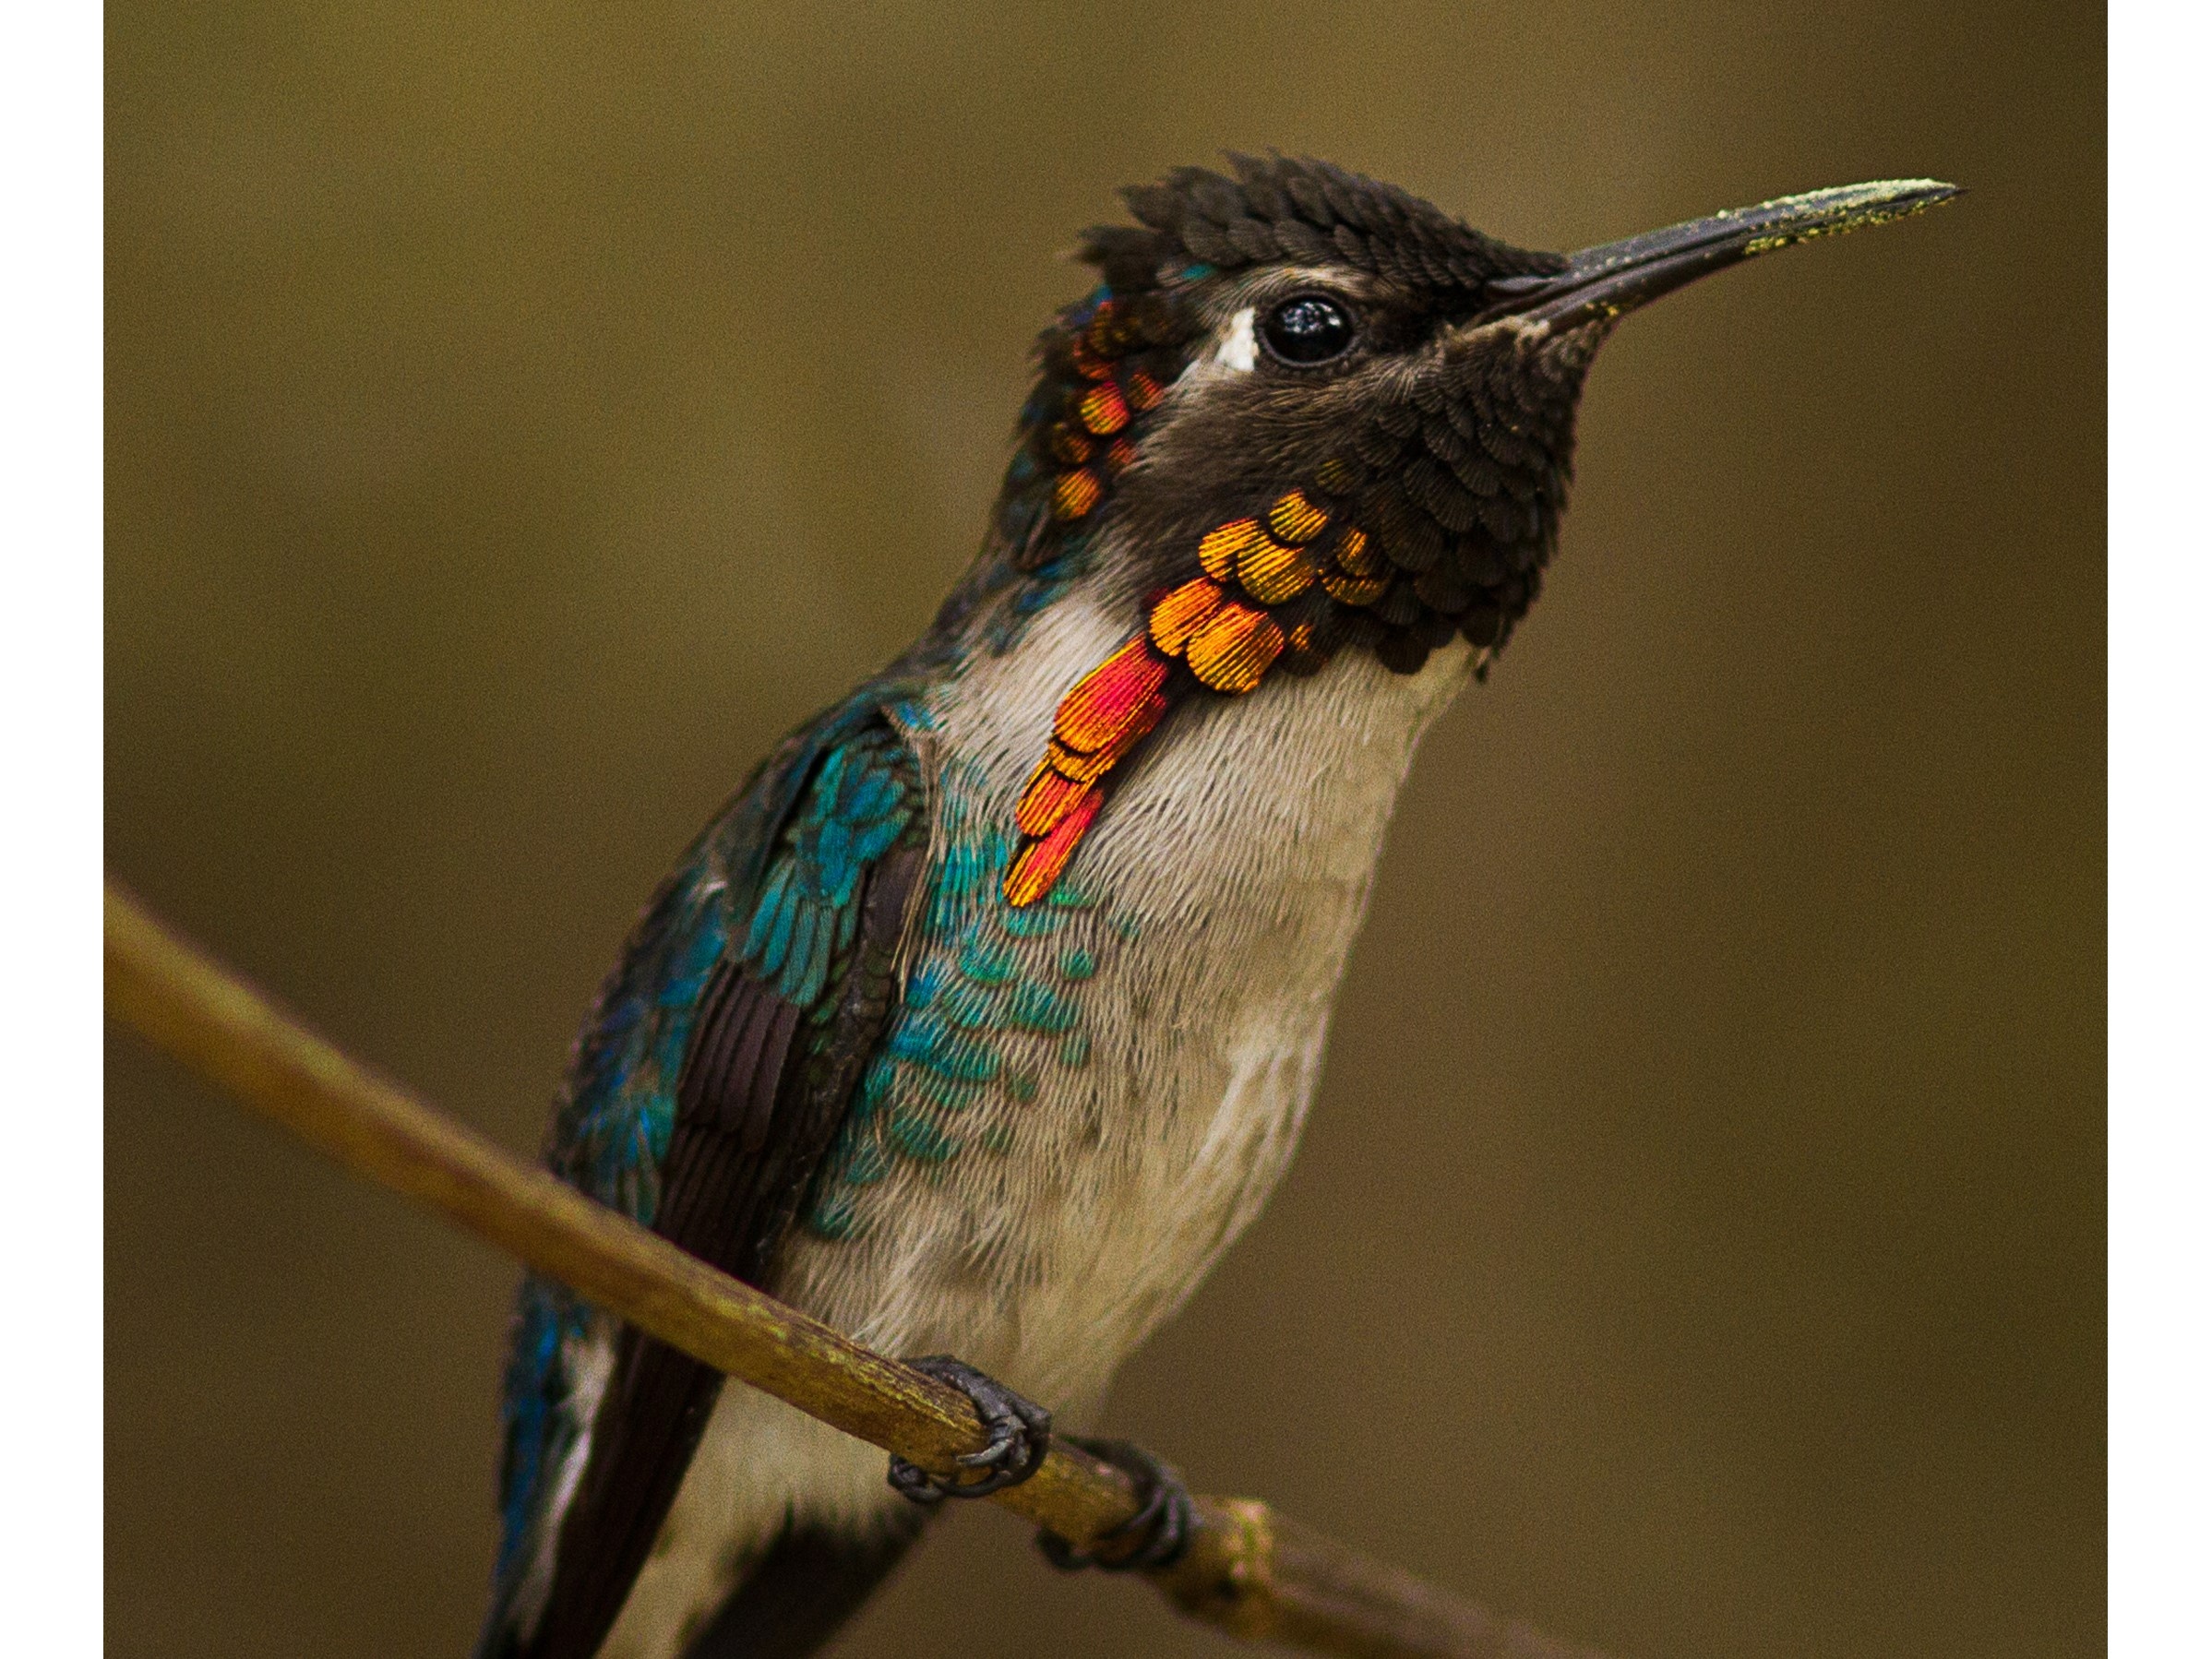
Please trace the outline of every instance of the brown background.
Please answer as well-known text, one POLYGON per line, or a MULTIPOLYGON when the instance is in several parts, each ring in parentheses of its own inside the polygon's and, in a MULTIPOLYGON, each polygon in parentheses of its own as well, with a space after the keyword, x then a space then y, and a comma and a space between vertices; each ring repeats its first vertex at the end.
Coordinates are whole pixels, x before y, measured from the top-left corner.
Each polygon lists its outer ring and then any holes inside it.
MULTIPOLYGON (((1495 676, 1438 726, 1404 801, 1303 1155, 1267 1216, 1118 1389, 1112 1423, 1175 1454, 1207 1489, 1254 1493, 1501 1607, 1631 1656, 2089 1654, 2101 1647, 2102 16, 2092 6, 1706 4, 868 6, 120 3, 109 7, 108 855, 150 901, 356 1047, 517 1149, 532 1146, 572 1026, 638 901, 753 758, 915 633, 976 541, 1035 328, 1083 280, 1052 257, 1129 182, 1230 146, 1310 150, 1405 184, 1515 241, 1570 247, 1793 188, 1924 172, 1973 186, 1942 215, 1734 272, 1634 321, 1600 361, 1584 410, 1581 483, 1552 584, 1495 676)), ((344 1179, 119 1038, 108 1046, 108 1635, 116 1654, 461 1654, 489 1569, 495 1381, 509 1264, 344 1179)), ((1130 1586, 1056 1579, 1001 1514, 962 1514, 848 1636, 845 1655, 1220 1653, 1130 1586)))

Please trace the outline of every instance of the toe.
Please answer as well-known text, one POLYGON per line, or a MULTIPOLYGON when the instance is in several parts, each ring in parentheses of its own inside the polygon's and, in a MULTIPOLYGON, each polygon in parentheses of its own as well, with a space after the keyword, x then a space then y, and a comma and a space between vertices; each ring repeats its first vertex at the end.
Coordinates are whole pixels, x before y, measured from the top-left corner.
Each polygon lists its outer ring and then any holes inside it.
MULTIPOLYGON (((1051 1413, 950 1355, 934 1355, 907 1362, 917 1370, 957 1388, 968 1397, 987 1434, 986 1444, 978 1450, 955 1457, 961 1469, 978 1471, 974 1478, 947 1480, 915 1472, 936 1496, 982 1498, 1028 1478, 1042 1462, 1050 1442, 1051 1413)), ((894 1468, 891 1483, 906 1490, 894 1468)))

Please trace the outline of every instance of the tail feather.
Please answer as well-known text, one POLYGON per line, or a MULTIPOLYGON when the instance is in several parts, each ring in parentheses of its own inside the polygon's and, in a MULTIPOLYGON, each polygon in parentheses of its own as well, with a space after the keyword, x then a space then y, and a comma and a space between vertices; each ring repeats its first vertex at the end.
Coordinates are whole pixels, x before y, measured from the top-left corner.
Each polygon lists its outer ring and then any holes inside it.
POLYGON ((793 1519, 752 1564, 713 1619, 688 1649, 683 1659, 806 1659, 831 1638, 900 1562, 923 1528, 927 1513, 919 1508, 891 1512, 882 1524, 865 1534, 793 1519))

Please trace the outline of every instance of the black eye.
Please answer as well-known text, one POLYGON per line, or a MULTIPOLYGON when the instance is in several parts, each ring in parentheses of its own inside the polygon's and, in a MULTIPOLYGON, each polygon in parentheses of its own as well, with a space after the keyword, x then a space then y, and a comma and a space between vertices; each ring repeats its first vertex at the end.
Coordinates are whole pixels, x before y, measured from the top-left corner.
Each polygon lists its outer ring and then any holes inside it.
POLYGON ((1279 304, 1267 315, 1261 330, 1269 353, 1287 364, 1309 367, 1338 358, 1352 346, 1357 329, 1349 311, 1334 299, 1321 294, 1299 294, 1279 304))

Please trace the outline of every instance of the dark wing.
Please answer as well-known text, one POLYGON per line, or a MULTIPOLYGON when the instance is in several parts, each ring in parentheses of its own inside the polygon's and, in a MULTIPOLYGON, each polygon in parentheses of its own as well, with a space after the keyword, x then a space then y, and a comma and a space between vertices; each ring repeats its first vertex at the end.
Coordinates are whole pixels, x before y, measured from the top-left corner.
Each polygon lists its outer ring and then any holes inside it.
MULTIPOLYGON (((913 756, 899 734, 865 707, 834 718, 786 748, 693 850, 642 921, 580 1043, 550 1158, 567 1180, 630 1212, 694 1255, 753 1283, 761 1280, 843 1122, 859 1074, 880 1035, 896 990, 896 962, 907 909, 927 854, 922 790, 913 756)), ((723 1380, 718 1372, 624 1326, 614 1332, 558 1285, 526 1283, 508 1369, 503 1544, 495 1606, 481 1652, 515 1659, 590 1659, 611 1627, 679 1487, 723 1380)))

